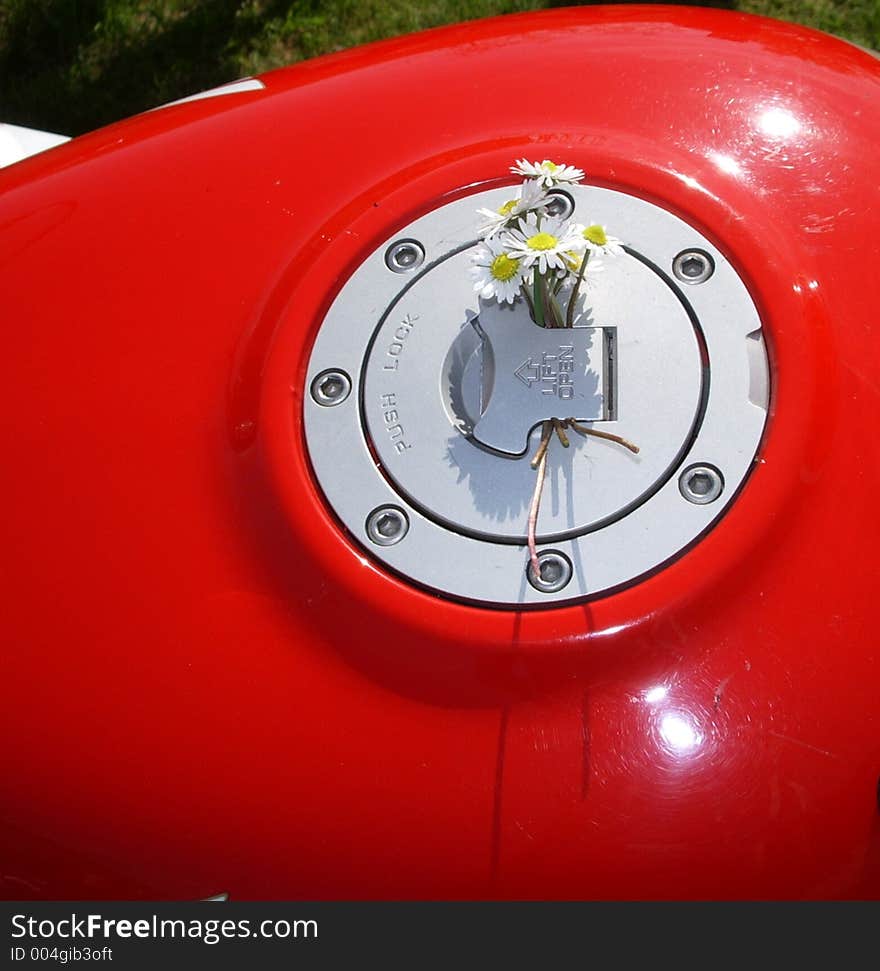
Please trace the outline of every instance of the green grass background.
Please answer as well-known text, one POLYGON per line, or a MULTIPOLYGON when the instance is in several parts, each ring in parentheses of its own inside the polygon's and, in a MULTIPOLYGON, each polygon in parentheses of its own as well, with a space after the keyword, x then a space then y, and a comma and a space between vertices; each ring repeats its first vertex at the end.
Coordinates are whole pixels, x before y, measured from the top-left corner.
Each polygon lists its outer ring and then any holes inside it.
MULTIPOLYGON (((156 105, 241 77, 372 40, 474 18, 568 5, 551 0, 263 0, 0 0, 0 120, 74 135, 156 105)), ((701 4, 752 12, 794 21, 838 34, 864 46, 880 48, 880 0, 719 0, 701 4)))

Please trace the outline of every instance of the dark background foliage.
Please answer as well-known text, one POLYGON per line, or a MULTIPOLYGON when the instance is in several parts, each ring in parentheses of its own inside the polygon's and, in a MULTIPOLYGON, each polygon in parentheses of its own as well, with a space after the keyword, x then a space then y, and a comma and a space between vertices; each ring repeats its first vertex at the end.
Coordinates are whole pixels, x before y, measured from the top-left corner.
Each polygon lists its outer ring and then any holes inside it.
MULTIPOLYGON (((0 120, 75 135, 161 103, 234 79, 376 39, 478 17, 567 5, 551 0, 265 0, 0 0, 0 120)), ((865 46, 880 48, 880 0, 713 0, 702 4, 780 17, 835 33, 865 46)))

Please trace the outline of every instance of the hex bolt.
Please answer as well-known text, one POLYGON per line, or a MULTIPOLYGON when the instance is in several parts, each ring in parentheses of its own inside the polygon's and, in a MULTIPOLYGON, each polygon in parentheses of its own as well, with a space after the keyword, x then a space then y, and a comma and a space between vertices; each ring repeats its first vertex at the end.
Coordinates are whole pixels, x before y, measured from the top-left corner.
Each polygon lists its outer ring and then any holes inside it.
POLYGON ((350 377, 342 370, 327 370, 320 373, 312 382, 310 391, 313 398, 320 406, 331 407, 340 404, 347 399, 351 391, 352 386, 350 377))
POLYGON ((563 589, 571 580, 573 573, 571 561, 561 552, 553 550, 539 552, 538 557, 540 576, 536 576, 530 561, 527 568, 527 577, 530 584, 537 590, 543 593, 556 593, 563 589))
POLYGON ((388 268, 394 272, 399 273, 411 272, 418 268, 425 260, 425 251, 423 247, 418 241, 411 239, 399 240, 387 248, 385 255, 385 262, 388 268))
POLYGON ((706 465, 695 465, 686 469, 679 477, 679 489, 683 497, 691 503, 702 505, 714 502, 722 493, 724 486, 724 480, 719 470, 712 466, 706 465))
POLYGON ((409 520, 403 509, 391 505, 379 506, 369 514, 366 523, 366 531, 370 540, 377 545, 386 547, 394 545, 401 541, 409 530, 409 520))
POLYGON ((547 213, 552 216, 563 219, 570 217, 574 210, 575 204, 572 196, 566 191, 559 189, 553 189, 548 193, 550 200, 547 206, 547 213))
POLYGON ((715 264, 713 259, 705 250, 691 249, 680 252, 674 259, 672 266, 674 275, 679 281, 691 285, 695 285, 703 283, 711 277, 715 270, 715 264))

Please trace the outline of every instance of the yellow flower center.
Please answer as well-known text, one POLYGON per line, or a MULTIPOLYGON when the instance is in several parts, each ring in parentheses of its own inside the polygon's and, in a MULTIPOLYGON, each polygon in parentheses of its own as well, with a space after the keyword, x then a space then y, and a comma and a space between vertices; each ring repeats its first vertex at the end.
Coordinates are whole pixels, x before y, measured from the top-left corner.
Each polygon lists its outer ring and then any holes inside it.
POLYGON ((520 261, 502 253, 493 260, 490 266, 490 271, 493 278, 503 282, 507 282, 517 275, 519 267, 520 261))
POLYGON ((539 232, 531 237, 525 242, 530 249, 537 251, 546 251, 552 249, 557 245, 558 241, 557 237, 545 232, 539 232))
POLYGON ((559 166, 553 162, 549 160, 544 160, 542 163, 542 167, 551 174, 554 174, 559 168, 559 166))
POLYGON ((583 232, 584 238, 595 245, 600 246, 606 245, 608 241, 606 233, 602 226, 598 225, 593 225, 586 228, 583 232))
POLYGON ((579 254, 574 251, 569 251, 563 255, 566 261, 566 262, 571 270, 575 270, 579 269, 581 262, 581 258, 579 254))
POLYGON ((510 214, 517 204, 518 200, 514 199, 515 200, 510 200, 501 206, 497 211, 499 215, 506 216, 510 215, 510 214))

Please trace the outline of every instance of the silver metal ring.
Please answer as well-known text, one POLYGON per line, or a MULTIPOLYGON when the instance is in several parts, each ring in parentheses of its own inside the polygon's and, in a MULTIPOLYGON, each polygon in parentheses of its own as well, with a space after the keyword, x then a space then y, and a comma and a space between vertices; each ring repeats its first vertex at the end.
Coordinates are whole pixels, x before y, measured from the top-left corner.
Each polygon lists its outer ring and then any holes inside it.
POLYGON ((510 197, 509 187, 482 191, 437 207, 378 245, 344 283, 319 327, 310 358, 307 382, 329 370, 351 374, 352 392, 343 408, 322 407, 307 390, 304 400, 305 437, 312 468, 328 505, 362 546, 393 573, 421 587, 458 600, 507 607, 545 607, 598 596, 639 582, 689 547, 719 521, 751 469, 766 423, 770 389, 769 365, 757 309, 742 278, 717 247, 681 218, 636 196, 594 186, 572 186, 577 211, 628 241, 626 254, 610 260, 592 282, 574 333, 538 330, 535 343, 503 342, 505 321, 475 295, 469 269, 477 207, 496 209, 510 197), (537 531, 538 548, 560 552, 572 564, 572 577, 562 589, 548 593, 530 583, 526 571, 526 525, 536 475, 529 462, 540 439, 540 425, 528 432, 527 403, 514 396, 547 397, 559 419, 574 417, 595 431, 620 436, 641 446, 638 456, 607 439, 569 432, 570 448, 552 445, 537 531), (670 268, 676 255, 696 250, 710 255, 714 273, 705 286, 675 285, 670 268), (698 464, 723 472, 721 494, 684 502, 680 474, 698 464), (404 241, 418 241, 425 255, 418 274, 390 272, 385 256, 404 241), (581 371, 574 376, 575 399, 565 398, 570 353, 599 378, 595 389, 583 388, 581 371), (489 425, 496 402, 502 413, 514 408, 521 439, 507 443, 504 423, 489 425), (406 532, 386 518, 366 529, 373 512, 391 507, 406 517, 406 532))

